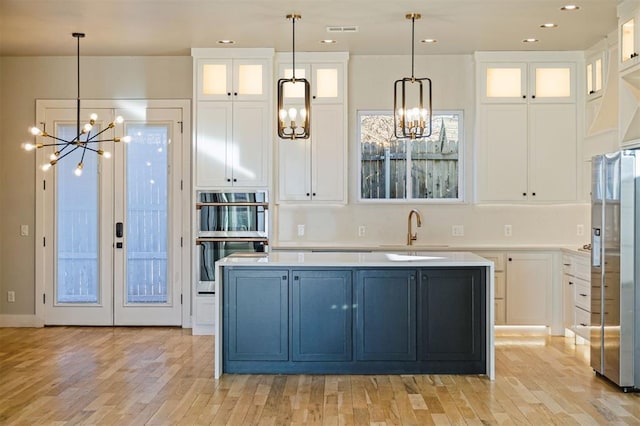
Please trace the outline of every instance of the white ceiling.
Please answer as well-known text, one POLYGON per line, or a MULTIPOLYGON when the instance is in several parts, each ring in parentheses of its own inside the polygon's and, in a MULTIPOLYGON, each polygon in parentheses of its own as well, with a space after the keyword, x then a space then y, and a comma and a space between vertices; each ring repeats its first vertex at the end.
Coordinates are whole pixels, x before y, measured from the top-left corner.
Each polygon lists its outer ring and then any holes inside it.
POLYGON ((439 42, 431 45, 416 42, 416 54, 459 54, 482 50, 585 50, 599 41, 616 28, 616 0, 566 0, 580 6, 580 10, 573 12, 561 11, 563 0, 235 0, 0 0, 0 56, 75 55, 76 42, 71 36, 71 32, 84 32, 88 35, 81 43, 81 54, 89 56, 189 55, 191 47, 219 47, 216 41, 220 39, 236 40, 234 47, 273 47, 278 51, 291 51, 291 23, 284 18, 287 13, 296 12, 303 16, 296 24, 296 51, 348 51, 354 54, 408 54, 411 50, 411 23, 403 16, 409 12, 420 12, 424 17, 416 23, 416 39, 435 38, 439 42), (357 25, 359 33, 327 34, 327 25, 357 25), (540 24, 552 21, 560 26, 554 29, 541 29, 540 24), (322 45, 319 41, 328 38, 337 39, 336 45, 322 45), (523 38, 538 37, 539 43, 522 43, 523 38))

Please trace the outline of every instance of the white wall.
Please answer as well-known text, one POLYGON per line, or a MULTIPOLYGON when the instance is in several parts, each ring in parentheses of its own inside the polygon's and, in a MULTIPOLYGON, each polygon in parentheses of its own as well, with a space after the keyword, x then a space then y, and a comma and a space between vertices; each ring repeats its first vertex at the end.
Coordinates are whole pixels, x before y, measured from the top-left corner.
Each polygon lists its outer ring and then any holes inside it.
MULTIPOLYGON (((35 154, 21 150, 21 144, 29 139, 28 128, 35 123, 35 99, 74 99, 76 95, 76 57, 0 57, 0 145, 1 149, 0 166, 0 314, 34 314, 35 303, 41 299, 34 294, 35 282, 35 261, 33 232, 35 208, 35 154), (20 224, 27 224, 30 228, 30 237, 20 237, 20 224), (9 289, 16 291, 16 303, 7 303, 6 293, 9 289)), ((190 99, 192 95, 192 80, 191 57, 81 57, 81 97, 87 99, 190 99)))
POLYGON ((416 56, 415 77, 430 77, 433 82, 433 95, 434 109, 460 109, 464 111, 465 133, 465 174, 466 202, 462 204, 443 204, 407 203, 388 205, 358 202, 358 175, 357 110, 392 109, 394 80, 410 75, 411 65, 409 56, 351 56, 349 63, 349 90, 348 94, 349 128, 349 168, 348 172, 349 202, 347 206, 334 206, 282 205, 275 209, 277 218, 273 246, 331 245, 337 243, 355 246, 373 246, 381 244, 404 244, 406 240, 408 212, 415 207, 422 213, 423 225, 418 231, 417 244, 438 244, 471 246, 496 245, 565 245, 577 247, 588 242, 589 206, 583 203, 556 205, 503 205, 473 204, 473 185, 475 171, 473 165, 475 112, 475 75, 472 55, 416 56), (451 237, 451 225, 464 225, 464 237, 451 237), (504 237, 504 224, 513 225, 513 237, 504 237), (297 224, 305 224, 305 236, 297 237, 297 224), (583 224, 587 235, 577 236, 577 224, 583 224), (361 224, 366 227, 366 236, 358 237, 358 228, 361 224))

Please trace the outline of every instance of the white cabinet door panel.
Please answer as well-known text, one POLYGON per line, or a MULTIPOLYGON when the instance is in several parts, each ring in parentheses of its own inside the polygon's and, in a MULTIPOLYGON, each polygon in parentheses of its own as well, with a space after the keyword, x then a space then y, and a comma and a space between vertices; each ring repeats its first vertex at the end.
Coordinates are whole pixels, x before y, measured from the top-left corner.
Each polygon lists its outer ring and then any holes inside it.
POLYGON ((305 140, 278 140, 279 164, 279 199, 283 201, 301 201, 310 199, 311 159, 311 141, 307 139, 305 140))
POLYGON ((314 200, 330 202, 344 202, 344 196, 344 107, 340 105, 313 105, 311 146, 312 150, 312 195, 314 200))
POLYGON ((511 325, 550 325, 550 303, 548 299, 551 289, 553 277, 553 255, 549 253, 507 253, 507 260, 507 323, 511 325))
POLYGON ((198 102, 196 130, 195 164, 196 172, 196 186, 231 186, 229 181, 231 174, 230 168, 231 162, 231 153, 229 146, 232 135, 232 104, 227 102, 198 102))
POLYGON ((235 102, 233 108, 233 136, 232 157, 232 176, 233 184, 239 186, 264 186, 268 185, 266 158, 268 154, 268 147, 270 140, 266 129, 270 128, 268 124, 268 118, 269 107, 263 102, 235 102))

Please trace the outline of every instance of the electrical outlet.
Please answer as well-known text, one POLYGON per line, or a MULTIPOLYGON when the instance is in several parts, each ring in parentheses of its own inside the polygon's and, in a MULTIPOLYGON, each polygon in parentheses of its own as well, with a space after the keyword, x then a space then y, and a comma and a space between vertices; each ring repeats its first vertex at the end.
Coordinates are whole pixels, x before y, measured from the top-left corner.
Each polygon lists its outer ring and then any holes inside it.
POLYGON ((299 237, 304 236, 305 232, 305 226, 304 224, 301 224, 297 225, 297 234, 299 237))
POLYGON ((584 234, 584 225, 582 224, 578 224, 576 229, 577 235, 578 236, 583 236, 584 234))
POLYGON ((504 225, 504 235, 508 237, 511 237, 512 235, 512 225, 504 225))
POLYGON ((7 301, 10 303, 14 303, 15 301, 15 291, 8 291, 7 294, 7 301))
POLYGON ((23 236, 28 236, 29 234, 29 226, 27 225, 21 225, 20 228, 20 235, 23 236))
POLYGON ((452 228, 452 236, 464 236, 464 226, 462 225, 453 225, 452 228))
POLYGON ((365 226, 361 225, 358 228, 358 236, 360 237, 364 237, 365 235, 366 230, 365 226))

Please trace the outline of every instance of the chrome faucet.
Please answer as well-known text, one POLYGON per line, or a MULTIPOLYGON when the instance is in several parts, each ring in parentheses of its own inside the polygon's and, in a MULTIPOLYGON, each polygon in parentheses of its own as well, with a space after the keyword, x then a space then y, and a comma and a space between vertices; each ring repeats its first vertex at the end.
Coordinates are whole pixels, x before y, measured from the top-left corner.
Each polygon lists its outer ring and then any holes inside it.
POLYGON ((416 217, 417 227, 421 227, 421 223, 422 221, 420 213, 417 209, 412 209, 409 214, 408 219, 407 225, 408 229, 407 238, 407 245, 412 245, 413 241, 417 241, 417 232, 412 234, 412 216, 415 215, 416 217))

